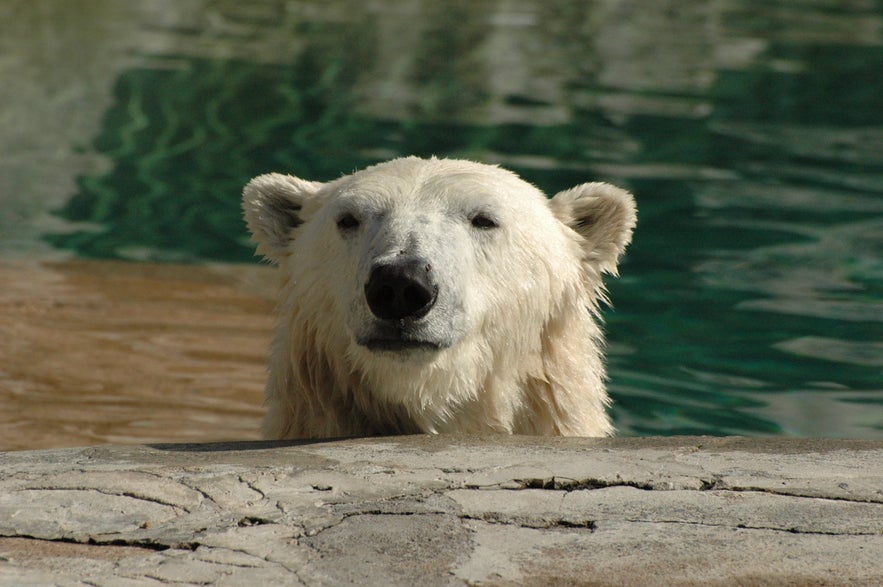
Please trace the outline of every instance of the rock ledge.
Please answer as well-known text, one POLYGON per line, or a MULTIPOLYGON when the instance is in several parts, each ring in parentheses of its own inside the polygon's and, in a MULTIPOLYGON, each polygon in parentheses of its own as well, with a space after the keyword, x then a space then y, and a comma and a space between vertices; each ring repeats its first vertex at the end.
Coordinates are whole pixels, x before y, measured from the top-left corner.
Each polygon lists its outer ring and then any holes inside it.
POLYGON ((510 437, 413 436, 300 443, 241 443, 97 447, 0 453, 0 585, 423 585, 883 585, 883 441, 715 438, 577 439, 510 437))

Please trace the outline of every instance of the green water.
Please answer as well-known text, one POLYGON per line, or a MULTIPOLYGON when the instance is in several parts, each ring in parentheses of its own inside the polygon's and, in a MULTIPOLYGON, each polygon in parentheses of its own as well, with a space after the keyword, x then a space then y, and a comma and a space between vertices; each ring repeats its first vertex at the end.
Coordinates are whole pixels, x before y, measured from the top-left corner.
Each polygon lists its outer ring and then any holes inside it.
POLYGON ((618 280, 609 281, 614 308, 606 311, 614 416, 621 434, 724 434, 883 437, 883 3, 868 1, 653 3, 617 2, 473 2, 388 4, 283 2, 265 0, 245 7, 223 2, 197 2, 174 18, 145 12, 125 16, 129 27, 145 27, 166 41, 133 48, 134 60, 113 77, 112 98, 90 143, 80 148, 110 161, 106 168, 77 177, 75 193, 54 213, 82 228, 47 233, 45 241, 83 256, 162 261, 252 260, 239 209, 240 188, 251 176, 274 170, 324 181, 377 161, 408 154, 464 157, 504 164, 549 193, 586 181, 607 180, 634 191, 639 205, 639 226, 618 280))

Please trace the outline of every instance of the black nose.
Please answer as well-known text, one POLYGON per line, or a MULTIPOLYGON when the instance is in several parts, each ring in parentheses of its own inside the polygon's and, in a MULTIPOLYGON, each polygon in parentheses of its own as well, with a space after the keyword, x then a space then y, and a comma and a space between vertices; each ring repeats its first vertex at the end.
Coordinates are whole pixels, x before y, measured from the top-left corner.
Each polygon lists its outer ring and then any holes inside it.
POLYGON ((377 265, 372 270, 365 286, 366 300, 371 311, 377 318, 397 320, 408 318, 419 318, 425 315, 435 303, 439 287, 433 282, 430 265, 425 260, 413 259, 377 265))

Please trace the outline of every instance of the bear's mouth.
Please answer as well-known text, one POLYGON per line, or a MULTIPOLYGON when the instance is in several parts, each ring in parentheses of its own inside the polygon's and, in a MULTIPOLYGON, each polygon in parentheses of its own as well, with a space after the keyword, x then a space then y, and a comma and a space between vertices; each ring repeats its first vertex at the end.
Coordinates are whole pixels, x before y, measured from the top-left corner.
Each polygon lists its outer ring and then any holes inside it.
POLYGON ((374 338, 369 338, 358 342, 360 345, 365 347, 374 352, 394 352, 417 351, 437 351, 443 349, 445 346, 433 341, 408 339, 374 338))
POLYGON ((435 339, 416 325, 407 321, 378 321, 370 331, 356 340, 357 344, 366 348, 373 352, 387 352, 426 351, 436 352, 451 345, 435 339))

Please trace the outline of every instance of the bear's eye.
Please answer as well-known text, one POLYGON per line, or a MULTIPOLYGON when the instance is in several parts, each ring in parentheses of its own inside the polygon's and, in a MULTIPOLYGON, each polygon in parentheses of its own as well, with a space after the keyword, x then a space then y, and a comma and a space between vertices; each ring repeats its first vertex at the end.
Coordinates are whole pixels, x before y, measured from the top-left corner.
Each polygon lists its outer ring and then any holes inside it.
POLYGON ((481 229, 491 229, 496 228, 499 226, 496 220, 488 214, 483 212, 479 212, 472 216, 471 223, 473 227, 481 229))
POLYGON ((349 231, 358 227, 360 223, 358 219, 352 214, 347 212, 340 215, 337 220, 336 225, 340 231, 349 231))

